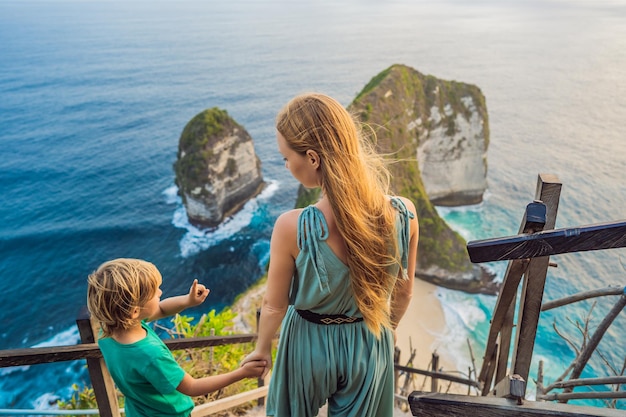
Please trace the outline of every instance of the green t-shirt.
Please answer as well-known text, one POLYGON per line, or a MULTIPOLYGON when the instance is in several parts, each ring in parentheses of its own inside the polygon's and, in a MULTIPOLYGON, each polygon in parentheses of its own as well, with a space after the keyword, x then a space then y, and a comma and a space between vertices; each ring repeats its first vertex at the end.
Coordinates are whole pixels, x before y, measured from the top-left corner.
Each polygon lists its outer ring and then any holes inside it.
POLYGON ((186 372, 180 367, 173 357, 169 349, 152 329, 142 322, 142 327, 147 331, 147 336, 143 339, 131 344, 121 344, 109 337, 100 339, 98 343, 108 369, 119 390, 125 395, 125 411, 127 417, 185 417, 189 416, 194 406, 192 399, 188 396, 176 390, 186 372))

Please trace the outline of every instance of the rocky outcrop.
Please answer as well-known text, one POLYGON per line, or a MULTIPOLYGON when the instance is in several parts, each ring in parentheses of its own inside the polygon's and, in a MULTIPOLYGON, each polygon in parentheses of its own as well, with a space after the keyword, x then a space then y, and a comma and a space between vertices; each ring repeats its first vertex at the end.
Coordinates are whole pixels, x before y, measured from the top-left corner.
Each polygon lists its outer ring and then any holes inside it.
POLYGON ((204 111, 192 118, 185 127, 180 137, 177 160, 174 165, 176 180, 190 223, 198 226, 213 227, 218 225, 227 217, 239 210, 247 201, 255 196, 262 190, 264 183, 261 173, 261 163, 255 152, 252 139, 245 129, 233 120, 224 109, 213 108, 204 111))
POLYGON ((494 277, 479 266, 472 264, 467 253, 465 240, 440 218, 433 204, 446 204, 464 205, 481 201, 486 185, 486 153, 489 132, 484 97, 477 87, 424 75, 411 68, 401 65, 393 65, 373 78, 347 108, 374 129, 376 145, 379 151, 392 157, 396 162, 390 165, 393 193, 406 196, 415 203, 420 224, 417 276, 436 285, 473 292, 494 294, 498 287, 492 282, 494 277))
POLYGON ((452 81, 441 80, 429 75, 425 75, 407 66, 395 65, 376 76, 355 99, 355 103, 362 103, 366 97, 370 107, 360 107, 362 118, 382 127, 377 134, 399 136, 416 145, 416 155, 425 189, 431 201, 436 205, 455 206, 480 203, 487 186, 487 151, 489 143, 489 131, 488 116, 484 97, 478 86, 452 81))

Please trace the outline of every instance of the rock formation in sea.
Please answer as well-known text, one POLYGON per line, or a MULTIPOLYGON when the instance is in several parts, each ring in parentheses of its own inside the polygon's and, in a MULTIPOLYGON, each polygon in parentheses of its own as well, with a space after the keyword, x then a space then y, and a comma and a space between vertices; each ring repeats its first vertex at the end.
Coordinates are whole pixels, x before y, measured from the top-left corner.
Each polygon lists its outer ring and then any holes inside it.
MULTIPOLYGON (((423 75, 411 68, 401 65, 394 65, 375 76, 347 108, 374 130, 377 150, 388 155, 395 161, 390 167, 393 193, 408 197, 415 203, 420 224, 420 235, 416 276, 421 279, 443 287, 474 293, 497 294, 498 284, 493 281, 494 275, 482 267, 472 264, 467 253, 465 240, 438 215, 433 202, 463 205, 481 201, 486 183, 486 151, 488 144, 488 122, 484 97, 478 87, 456 82, 446 81, 423 75), (446 195, 437 184, 430 184, 436 196, 429 195, 422 164, 424 160, 438 160, 438 164, 426 164, 426 168, 439 172, 445 165, 452 183, 456 184, 446 195), (472 172, 477 184, 462 178, 461 172, 472 172), (419 153, 425 149, 429 152, 428 157, 420 157, 419 153), (424 146, 427 141, 433 141, 437 146, 424 146)), ((320 189, 311 190, 300 187, 295 207, 301 207, 316 202, 320 189)))
POLYGON ((393 65, 373 78, 352 103, 351 108, 359 113, 363 120, 373 126, 378 137, 389 145, 385 151, 396 152, 399 146, 411 145, 411 151, 415 151, 424 187, 432 203, 441 206, 456 206, 480 203, 487 186, 487 151, 489 143, 489 125, 485 97, 477 86, 460 82, 443 80, 430 75, 425 75, 405 65, 393 65))
POLYGON ((183 130, 179 140, 178 156, 174 166, 176 181, 190 223, 203 227, 214 227, 220 224, 224 219, 238 211, 247 201, 257 195, 265 185, 261 172, 261 163, 255 152, 252 139, 246 130, 230 117, 226 111, 218 108, 212 108, 199 113, 189 121, 183 130))
POLYGON ((488 119, 485 98, 478 87, 460 82, 442 80, 430 75, 424 75, 405 65, 393 65, 373 78, 347 108, 374 130, 377 149, 397 161, 389 166, 393 176, 392 185, 394 193, 409 197, 416 205, 420 222, 420 235, 417 274, 420 278, 438 285, 470 292, 495 293, 497 288, 492 275, 469 260, 464 239, 440 218, 434 205, 463 205, 479 203, 486 188, 487 161, 486 156, 489 139, 488 119))

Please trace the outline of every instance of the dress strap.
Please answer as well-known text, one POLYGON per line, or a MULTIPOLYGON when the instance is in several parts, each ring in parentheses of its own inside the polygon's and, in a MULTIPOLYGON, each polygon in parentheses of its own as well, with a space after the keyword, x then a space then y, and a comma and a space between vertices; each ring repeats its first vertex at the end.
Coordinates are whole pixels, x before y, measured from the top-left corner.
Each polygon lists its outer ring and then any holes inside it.
POLYGON ((399 212, 400 225, 397 229, 398 235, 399 249, 401 253, 401 257, 402 275, 404 279, 408 279, 408 274, 407 270, 408 266, 408 259, 410 235, 410 219, 414 219, 415 214, 409 211, 402 200, 397 197, 391 197, 391 205, 399 212))
POLYGON ((300 213, 297 234, 298 247, 300 251, 308 252, 309 257, 313 265, 320 289, 324 293, 329 293, 331 292, 328 280, 328 274, 324 259, 320 251, 319 242, 327 239, 329 234, 328 226, 325 218, 321 212, 315 206, 308 206, 300 213))

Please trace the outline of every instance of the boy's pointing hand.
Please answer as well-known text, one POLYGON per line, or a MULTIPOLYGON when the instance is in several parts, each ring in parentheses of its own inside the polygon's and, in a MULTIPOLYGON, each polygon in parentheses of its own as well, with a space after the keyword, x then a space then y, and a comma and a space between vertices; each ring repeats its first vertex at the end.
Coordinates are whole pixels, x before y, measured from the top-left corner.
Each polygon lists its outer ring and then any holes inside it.
POLYGON ((208 295, 210 290, 206 288, 203 284, 198 283, 198 279, 194 279, 191 287, 189 293, 189 300, 191 306, 195 306, 200 304, 204 302, 208 295))

